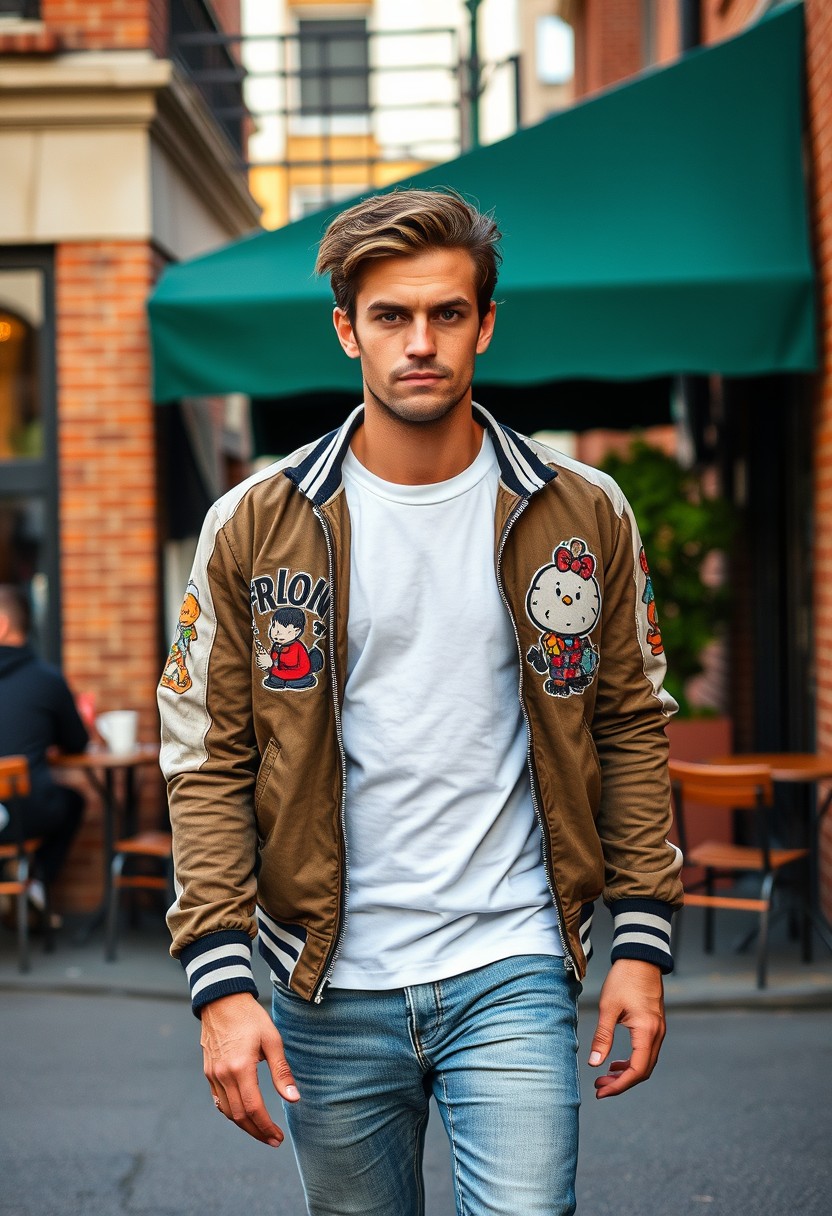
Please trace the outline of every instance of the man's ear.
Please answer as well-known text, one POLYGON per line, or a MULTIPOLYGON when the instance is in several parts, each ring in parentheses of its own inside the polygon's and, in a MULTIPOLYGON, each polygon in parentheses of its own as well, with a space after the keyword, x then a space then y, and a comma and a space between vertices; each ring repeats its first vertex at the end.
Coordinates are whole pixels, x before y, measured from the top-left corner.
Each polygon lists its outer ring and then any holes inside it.
POLYGON ((353 324, 346 312, 338 306, 333 309, 333 322, 341 347, 350 358, 360 358, 360 350, 353 324))
POLYGON ((492 338, 496 317, 496 302, 492 300, 488 310, 481 321, 480 326, 476 349, 476 354, 482 354, 487 350, 492 338))

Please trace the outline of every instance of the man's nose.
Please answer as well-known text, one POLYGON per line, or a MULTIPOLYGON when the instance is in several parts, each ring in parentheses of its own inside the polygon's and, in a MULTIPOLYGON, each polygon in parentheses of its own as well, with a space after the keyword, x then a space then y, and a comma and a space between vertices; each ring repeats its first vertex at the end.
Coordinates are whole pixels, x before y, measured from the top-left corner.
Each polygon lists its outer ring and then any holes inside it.
POLYGON ((431 328, 427 322, 415 322, 409 331, 406 352, 409 357, 418 358, 432 357, 436 352, 436 347, 431 328))
POLYGON ((571 596, 566 595, 562 596, 562 602, 567 605, 571 605, 573 601, 571 596))

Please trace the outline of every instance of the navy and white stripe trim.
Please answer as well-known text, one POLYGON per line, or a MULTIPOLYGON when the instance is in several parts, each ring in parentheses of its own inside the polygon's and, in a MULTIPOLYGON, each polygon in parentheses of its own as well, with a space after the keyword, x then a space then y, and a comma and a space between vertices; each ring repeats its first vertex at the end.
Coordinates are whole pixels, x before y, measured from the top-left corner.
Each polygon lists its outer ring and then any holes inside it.
POLYGON ((579 927, 579 939, 587 962, 591 959, 593 951, 591 941, 591 930, 595 907, 594 902, 582 905, 581 909, 579 927))
POLYGON ((270 967, 272 980, 276 979, 288 986, 307 939, 307 930, 302 926, 274 921, 259 905, 256 912, 260 931, 258 945, 260 953, 270 967))
POLYGON ((611 904, 614 926, 611 962, 621 958, 637 959, 654 963, 666 974, 673 970, 673 961, 670 947, 672 908, 661 901, 645 899, 622 899, 611 904))
MULTIPOLYGON (((351 413, 341 428, 330 433, 314 445, 297 465, 286 467, 285 473, 305 496, 318 506, 330 500, 341 486, 341 466, 352 436, 363 420, 364 408, 362 404, 351 413)), ((474 403, 473 416, 486 428, 493 442, 500 469, 501 480, 508 489, 524 497, 531 495, 557 476, 556 470, 546 465, 528 444, 510 428, 502 426, 483 408, 474 403)))
POLYGON ((229 930, 209 934, 188 946, 181 952, 180 959, 190 984, 192 1007, 195 1014, 204 1005, 221 997, 246 991, 257 997, 258 993, 253 977, 251 962, 251 940, 246 932, 229 930))
POLYGON ((542 461, 525 441, 510 428, 500 424, 481 406, 473 404, 473 416, 486 428, 492 439, 500 468, 501 479, 508 489, 527 498, 557 476, 557 472, 542 461))
POLYGON ((341 485, 341 466, 353 433, 363 421, 364 406, 360 405, 349 416, 341 428, 329 433, 315 445, 298 465, 285 470, 287 476, 297 485, 298 489, 316 505, 320 505, 329 500, 341 485))

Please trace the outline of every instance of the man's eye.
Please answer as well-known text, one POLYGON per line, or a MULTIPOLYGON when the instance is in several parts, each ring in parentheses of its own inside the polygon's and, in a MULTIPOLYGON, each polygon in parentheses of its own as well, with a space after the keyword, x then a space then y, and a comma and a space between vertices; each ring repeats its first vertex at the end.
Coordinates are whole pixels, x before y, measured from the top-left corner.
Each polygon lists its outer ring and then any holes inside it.
POLYGON ((380 320, 385 321, 394 321, 398 320, 399 315, 393 312, 389 312, 380 315, 380 320))
POLYGON ((440 318, 443 320, 452 320, 458 317, 461 314, 455 309, 443 309, 440 314, 440 318))

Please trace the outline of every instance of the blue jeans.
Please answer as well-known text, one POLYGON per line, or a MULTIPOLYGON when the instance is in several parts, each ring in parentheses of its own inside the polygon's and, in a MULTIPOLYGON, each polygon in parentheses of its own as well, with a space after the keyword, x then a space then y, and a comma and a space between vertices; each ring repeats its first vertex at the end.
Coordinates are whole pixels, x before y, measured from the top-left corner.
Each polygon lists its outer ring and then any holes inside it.
POLYGON ((570 1216, 575 1210, 574 1186, 578 1144, 577 998, 582 987, 557 956, 516 956, 445 980, 378 992, 329 988, 319 1006, 309 1004, 278 983, 274 985, 273 1014, 302 1097, 297 1104, 284 1103, 284 1112, 305 1189, 310 1216, 420 1216, 424 1211, 422 1156, 430 1095, 436 1099, 450 1142, 457 1216, 570 1216))

